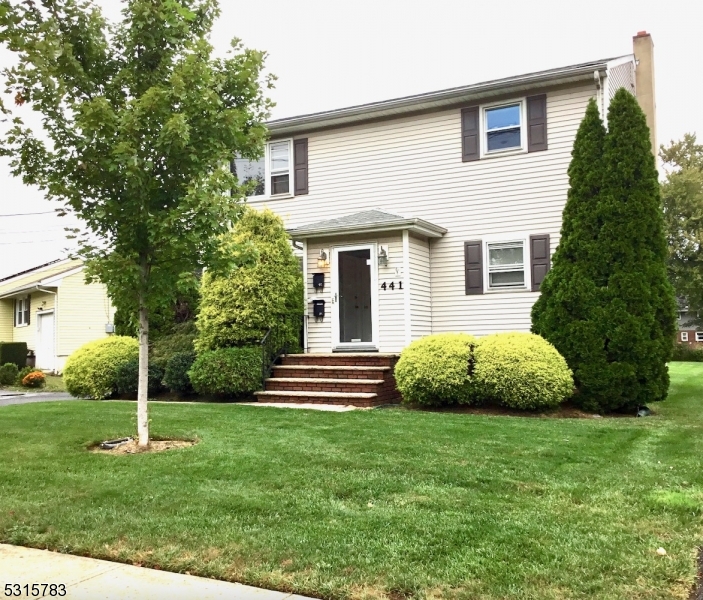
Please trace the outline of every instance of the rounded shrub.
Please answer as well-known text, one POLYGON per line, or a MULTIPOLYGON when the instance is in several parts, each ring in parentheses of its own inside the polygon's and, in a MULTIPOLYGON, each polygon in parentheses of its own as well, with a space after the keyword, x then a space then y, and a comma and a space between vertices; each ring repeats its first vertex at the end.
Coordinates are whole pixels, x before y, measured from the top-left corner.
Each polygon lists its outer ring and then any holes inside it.
POLYGON ((29 388, 41 388, 45 386, 46 382, 46 377, 42 371, 37 370, 29 373, 22 379, 21 386, 29 388))
POLYGON ((572 395, 574 389, 573 376, 565 360, 553 346, 543 338, 535 334, 529 333, 510 332, 490 335, 479 340, 474 352, 475 362, 474 376, 476 385, 480 388, 481 394, 508 407, 527 410, 557 406, 572 395))
MULTIPOLYGON (((115 385, 117 393, 121 395, 136 395, 138 391, 139 362, 137 357, 121 364, 117 371, 115 379, 115 385)), ((148 367, 148 395, 151 396, 158 394, 163 389, 161 381, 164 375, 164 370, 159 365, 150 363, 148 367)))
POLYGON ((122 365, 138 358, 139 350, 137 340, 126 336, 112 336, 87 343, 77 350, 67 359, 63 374, 65 384, 68 392, 73 396, 100 399, 108 398, 115 393, 117 373, 122 365))
POLYGON ((203 352, 198 355, 188 373, 190 380, 195 391, 201 394, 212 394, 238 396, 251 393, 261 389, 262 369, 262 349, 258 346, 227 348, 203 352))
POLYGON ((12 363, 6 363, 0 367, 0 385, 13 385, 17 381, 19 370, 16 364, 12 363))
POLYGON ((472 403, 475 399, 475 392, 471 374, 473 359, 473 348, 477 340, 471 335, 460 333, 444 333, 427 336, 413 342, 403 350, 395 369, 396 384, 405 402, 432 405, 458 403, 472 403))
POLYGON ((171 391, 180 394, 185 394, 192 393, 193 389, 188 372, 192 366, 195 360, 195 354, 192 352, 180 352, 172 355, 168 360, 163 379, 163 384, 171 391))

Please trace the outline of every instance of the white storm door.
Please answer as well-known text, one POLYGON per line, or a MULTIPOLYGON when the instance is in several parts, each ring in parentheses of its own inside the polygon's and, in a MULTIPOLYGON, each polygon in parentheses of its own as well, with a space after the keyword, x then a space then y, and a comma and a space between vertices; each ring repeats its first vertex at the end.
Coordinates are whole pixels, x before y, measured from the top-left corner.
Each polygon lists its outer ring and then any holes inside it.
POLYGON ((337 247, 332 249, 332 322, 333 348, 338 349, 343 348, 353 351, 354 347, 377 346, 376 334, 377 330, 376 256, 374 244, 364 245, 337 247))

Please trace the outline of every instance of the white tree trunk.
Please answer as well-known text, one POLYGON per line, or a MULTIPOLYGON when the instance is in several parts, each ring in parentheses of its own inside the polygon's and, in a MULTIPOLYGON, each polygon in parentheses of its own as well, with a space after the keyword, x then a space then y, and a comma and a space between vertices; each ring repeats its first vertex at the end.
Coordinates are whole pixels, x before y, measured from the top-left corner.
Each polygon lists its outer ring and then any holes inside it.
POLYGON ((137 417, 138 425, 138 445, 143 448, 149 445, 148 394, 148 336, 149 330, 147 309, 142 301, 140 302, 139 315, 139 364, 137 417))

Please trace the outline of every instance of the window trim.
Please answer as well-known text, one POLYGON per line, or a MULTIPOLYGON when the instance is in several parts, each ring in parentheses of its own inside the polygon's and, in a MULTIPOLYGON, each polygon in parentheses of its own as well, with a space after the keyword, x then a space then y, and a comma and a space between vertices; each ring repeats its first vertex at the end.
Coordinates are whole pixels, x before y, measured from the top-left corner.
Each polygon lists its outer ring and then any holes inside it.
POLYGON ((681 331, 680 334, 680 341, 684 342, 688 342, 688 332, 686 331, 681 331))
POLYGON ((30 323, 24 320, 27 313, 26 307, 26 303, 28 299, 28 296, 23 296, 15 299, 14 318, 14 326, 18 328, 23 327, 27 327, 30 323), (20 311, 20 306, 23 308, 20 311))
POLYGON ((703 332, 699 331, 696 331, 695 334, 695 341, 698 342, 703 342, 703 332))
MULTIPOLYGON (((479 147, 481 159, 497 156, 503 156, 515 154, 526 153, 528 149, 526 97, 512 99, 512 100, 480 105, 480 116, 479 120, 480 134, 480 145, 479 147), (520 147, 515 147, 498 150, 488 150, 488 139, 487 112, 492 109, 516 105, 520 105, 520 147)), ((503 128, 506 130, 514 128, 503 128)))
POLYGON ((531 288, 530 260, 529 235, 525 234, 518 234, 514 236, 501 236, 497 237, 491 236, 483 239, 483 284, 484 294, 488 294, 518 292, 530 292, 531 288), (523 266, 524 280, 522 285, 518 285, 501 287, 490 287, 490 250, 489 246, 499 244, 512 244, 522 244, 523 250, 523 266))

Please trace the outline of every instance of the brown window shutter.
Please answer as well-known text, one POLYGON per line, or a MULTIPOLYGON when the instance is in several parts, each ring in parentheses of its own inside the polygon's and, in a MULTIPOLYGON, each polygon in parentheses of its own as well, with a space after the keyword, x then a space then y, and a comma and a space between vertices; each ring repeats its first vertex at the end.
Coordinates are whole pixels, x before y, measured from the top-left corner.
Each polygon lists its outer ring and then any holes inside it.
POLYGON ((483 272, 482 249, 482 241, 480 240, 465 242, 464 248, 465 250, 465 295, 474 295, 483 294, 483 272))
POLYGON ((478 105, 472 107, 461 109, 462 145, 462 161, 464 162, 480 160, 480 113, 478 105))
POLYGON ((28 295, 26 299, 25 306, 25 322, 28 326, 30 323, 30 307, 31 295, 28 295))
POLYGON ((308 194, 308 138, 294 140, 294 195, 303 195, 308 194))
POLYGON ((548 149, 547 132, 546 94, 532 96, 527 98, 527 115, 528 137, 528 152, 544 151, 548 149))
POLYGON ((531 290, 534 292, 539 291, 541 284, 550 268, 550 238, 549 234, 543 234, 539 235, 534 235, 530 236, 530 252, 531 274, 531 290))

